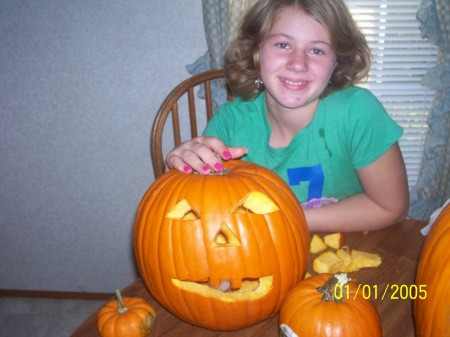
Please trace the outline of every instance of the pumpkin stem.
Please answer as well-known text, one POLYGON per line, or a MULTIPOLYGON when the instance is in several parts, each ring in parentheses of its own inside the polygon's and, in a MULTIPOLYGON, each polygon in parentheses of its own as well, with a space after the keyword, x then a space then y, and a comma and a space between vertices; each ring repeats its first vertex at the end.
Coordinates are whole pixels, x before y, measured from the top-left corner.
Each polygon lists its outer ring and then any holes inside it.
POLYGON ((152 329, 155 322, 155 317, 151 314, 149 314, 146 318, 146 323, 149 331, 150 330, 152 329))
MULTIPOLYGON (((210 173, 210 175, 228 175, 231 170, 232 169, 226 168, 225 168, 221 171, 216 171, 212 170, 210 173)), ((220 164, 224 163, 220 155, 216 154, 216 158, 217 157, 220 164)))
POLYGON ((338 272, 333 275, 326 281, 324 285, 316 288, 318 292, 322 293, 322 298, 321 300, 325 302, 329 301, 333 301, 336 303, 340 303, 345 296, 342 295, 347 290, 345 286, 350 279, 345 272, 338 272), (342 288, 338 291, 336 291, 336 286, 340 286, 342 288), (336 298, 335 294, 340 294, 339 298, 336 298))
POLYGON ((123 313, 127 311, 129 309, 124 305, 123 300, 120 292, 117 288, 116 292, 115 292, 118 304, 118 311, 119 313, 123 313))

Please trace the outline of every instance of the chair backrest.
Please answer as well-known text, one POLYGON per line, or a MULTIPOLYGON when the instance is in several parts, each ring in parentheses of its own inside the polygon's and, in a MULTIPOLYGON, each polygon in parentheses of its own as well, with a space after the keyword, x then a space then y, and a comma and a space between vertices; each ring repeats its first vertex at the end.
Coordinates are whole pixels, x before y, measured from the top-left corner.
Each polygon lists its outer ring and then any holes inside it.
MULTIPOLYGON (((197 114, 201 111, 206 114, 206 122, 213 116, 213 103, 211 91, 211 81, 220 78, 224 78, 224 71, 220 69, 205 72, 191 77, 180 83, 170 92, 161 105, 155 117, 151 132, 151 155, 154 171, 155 179, 162 175, 165 171, 165 164, 163 150, 163 134, 169 113, 172 117, 172 121, 174 142, 175 146, 181 144, 180 118, 180 114, 189 113, 190 133, 191 138, 198 137, 197 122, 197 114), (195 102, 194 88, 204 83, 205 93, 204 107, 198 109, 195 102), (187 111, 179 112, 179 107, 178 105, 180 98, 187 96, 188 107, 187 111)), ((227 90, 227 100, 230 101, 233 99, 229 90, 227 90)))

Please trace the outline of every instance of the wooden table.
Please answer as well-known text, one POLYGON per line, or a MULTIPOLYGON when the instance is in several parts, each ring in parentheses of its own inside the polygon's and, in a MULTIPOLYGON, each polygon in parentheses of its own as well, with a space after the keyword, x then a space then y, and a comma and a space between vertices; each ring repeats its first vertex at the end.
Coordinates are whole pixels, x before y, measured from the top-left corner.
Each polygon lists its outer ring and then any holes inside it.
MULTIPOLYGON (((372 292, 371 297, 374 301, 382 318, 384 337, 414 337, 414 324, 412 312, 412 302, 409 298, 403 299, 394 299, 394 291, 397 286, 405 285, 409 288, 414 283, 418 261, 425 238, 419 230, 427 224, 423 221, 405 220, 388 228, 368 233, 346 233, 346 243, 350 249, 356 249, 380 254, 383 260, 382 264, 376 268, 367 268, 349 274, 352 279, 358 283, 370 286, 372 292), (383 301, 381 298, 385 289, 387 289, 386 295, 383 301), (375 297, 374 287, 378 286, 378 293, 375 297)), ((255 336, 259 337, 278 336, 278 316, 273 317, 257 325, 234 332, 223 332, 211 331, 193 326, 180 320, 168 312, 158 304, 145 288, 141 280, 137 280, 121 291, 124 296, 145 298, 155 309, 157 314, 155 325, 148 336, 181 337, 185 336, 206 337, 240 337, 255 336)), ((95 312, 73 333, 71 337, 99 337, 96 324, 96 318, 97 312, 95 312)))

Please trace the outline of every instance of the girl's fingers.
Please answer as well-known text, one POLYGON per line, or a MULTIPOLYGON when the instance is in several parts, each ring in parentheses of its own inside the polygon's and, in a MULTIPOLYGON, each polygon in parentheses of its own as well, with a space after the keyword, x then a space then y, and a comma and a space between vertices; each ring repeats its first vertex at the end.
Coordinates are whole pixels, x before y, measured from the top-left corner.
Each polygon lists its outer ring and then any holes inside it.
POLYGON ((232 158, 235 159, 240 158, 246 154, 248 153, 248 149, 245 147, 229 147, 229 152, 231 156, 230 159, 232 158))
POLYGON ((213 137, 205 137, 201 136, 188 141, 180 145, 169 153, 166 159, 166 162, 169 168, 175 168, 183 172, 188 173, 196 171, 201 174, 208 174, 212 171, 222 171, 223 169, 222 160, 227 160, 241 157, 247 153, 247 149, 242 147, 227 147, 220 139, 213 137))

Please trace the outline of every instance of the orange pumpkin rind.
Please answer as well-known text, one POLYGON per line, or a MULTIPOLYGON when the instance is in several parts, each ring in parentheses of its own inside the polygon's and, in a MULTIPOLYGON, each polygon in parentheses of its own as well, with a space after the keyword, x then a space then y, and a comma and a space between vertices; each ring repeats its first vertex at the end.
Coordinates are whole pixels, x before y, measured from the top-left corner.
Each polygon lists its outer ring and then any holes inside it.
POLYGON ((281 337, 306 336, 317 336, 338 337, 342 336, 353 337, 353 336, 382 337, 382 326, 380 317, 375 305, 370 299, 366 299, 361 293, 357 291, 358 287, 344 272, 333 274, 319 274, 313 275, 301 281, 291 290, 282 306, 279 316, 279 331, 281 337))
POLYGON ((97 318, 97 324, 99 333, 101 337, 142 337, 146 336, 153 326, 156 318, 156 314, 154 308, 144 300, 140 298, 134 298, 122 297, 120 291, 116 289, 116 299, 105 304, 99 311, 97 318))
POLYGON ((170 170, 153 183, 142 198, 136 217, 134 232, 134 245, 136 262, 142 280, 153 297, 167 310, 179 318, 191 324, 215 331, 225 331, 238 330, 258 323, 278 313, 287 294, 304 276, 308 265, 310 242, 309 232, 302 209, 291 189, 281 178, 271 171, 258 165, 238 160, 223 161, 225 174, 218 175, 187 174, 174 169, 170 170))

